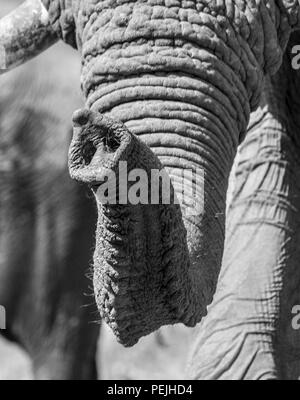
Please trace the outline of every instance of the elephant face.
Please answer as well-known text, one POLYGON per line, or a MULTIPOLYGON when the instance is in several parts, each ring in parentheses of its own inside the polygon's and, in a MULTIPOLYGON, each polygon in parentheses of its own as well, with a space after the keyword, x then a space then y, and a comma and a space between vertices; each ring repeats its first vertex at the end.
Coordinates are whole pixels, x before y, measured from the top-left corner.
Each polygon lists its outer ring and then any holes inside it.
MULTIPOLYGON (((25 50, 20 54, 13 52, 11 37, 17 38, 14 31, 4 37, 2 46, 7 56, 6 67, 15 65, 51 44, 55 35, 78 49, 82 58, 82 71, 81 82, 87 108, 124 124, 117 127, 135 143, 130 151, 125 151, 123 160, 145 168, 146 174, 154 167, 163 166, 173 180, 176 193, 181 194, 177 186, 178 170, 202 170, 202 192, 196 196, 196 202, 204 204, 200 211, 194 215, 186 215, 184 202, 179 210, 172 204, 158 204, 154 207, 142 208, 135 205, 99 205, 99 218, 94 280, 97 301, 101 314, 110 324, 121 341, 128 345, 135 343, 139 337, 165 323, 183 322, 192 325, 200 321, 214 293, 222 257, 224 237, 225 201, 228 177, 238 144, 245 133, 250 113, 259 103, 264 73, 274 73, 279 67, 290 32, 299 25, 299 5, 297 1, 227 1, 215 2, 203 0, 188 1, 164 0, 130 1, 29 0, 26 5, 35 8, 38 18, 33 21, 29 13, 25 26, 25 50), (28 26, 44 33, 36 37, 28 34, 28 26), (135 281, 137 285, 127 283, 135 281)), ((100 140, 95 140, 95 115, 90 114, 88 135, 96 145, 88 166, 88 173, 95 177, 98 168, 102 166, 100 140)), ((80 165, 85 146, 84 135, 76 135, 74 139, 76 143, 71 159, 71 168, 80 165)), ((0 28, 1 32, 13 17, 12 15, 0 28)), ((118 159, 117 153, 109 159, 113 162, 118 159)), ((191 188, 195 182, 192 177, 188 184, 191 188)))

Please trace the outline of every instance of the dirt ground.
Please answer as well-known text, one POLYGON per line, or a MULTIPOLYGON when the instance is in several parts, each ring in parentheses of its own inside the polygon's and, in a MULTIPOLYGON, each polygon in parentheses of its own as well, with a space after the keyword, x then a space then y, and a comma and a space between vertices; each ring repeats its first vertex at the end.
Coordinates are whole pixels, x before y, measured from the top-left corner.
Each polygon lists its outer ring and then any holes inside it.
MULTIPOLYGON (((108 327, 104 326, 101 333, 97 359, 100 378, 109 380, 120 379, 130 380, 135 379, 172 379, 176 380, 185 378, 185 368, 193 333, 193 329, 188 329, 182 326, 170 327, 164 328, 159 331, 140 340, 138 344, 132 348, 125 348, 116 342, 114 337, 108 327)), ((0 338, 0 380, 29 380, 33 378, 31 370, 31 364, 27 355, 20 349, 16 346, 9 343, 0 338)))

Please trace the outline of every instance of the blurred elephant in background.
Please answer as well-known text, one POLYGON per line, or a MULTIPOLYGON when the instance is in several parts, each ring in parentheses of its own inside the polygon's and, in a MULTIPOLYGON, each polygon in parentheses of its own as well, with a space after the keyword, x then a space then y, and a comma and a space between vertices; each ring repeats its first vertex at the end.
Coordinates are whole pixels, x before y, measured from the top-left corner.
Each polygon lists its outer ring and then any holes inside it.
MULTIPOLYGON (((93 251, 93 236, 96 217, 95 210, 86 188, 77 184, 70 179, 67 166, 67 153, 72 134, 72 127, 70 120, 73 110, 81 106, 82 100, 78 89, 79 64, 77 55, 63 45, 58 45, 39 58, 1 78, 0 88, 0 304, 6 307, 7 329, 0 331, 5 337, 19 344, 30 355, 34 376, 39 379, 96 379, 96 348, 100 326, 94 323, 96 307, 93 300, 90 282, 85 275, 89 272, 93 251)), ((4 3, 12 9, 12 2, 1 0, 0 13, 4 13, 4 3)))
MULTIPOLYGON (((0 22, 2 37, 2 68, 7 70, 38 54, 60 38, 80 51, 82 61, 81 84, 87 106, 73 115, 74 133, 69 155, 69 166, 72 177, 91 186, 98 205, 98 221, 94 259, 94 290, 100 314, 109 324, 120 342, 127 346, 133 345, 143 336, 166 324, 181 322, 188 326, 195 326, 207 312, 207 306, 214 300, 205 323, 213 322, 209 342, 204 338, 196 348, 191 367, 195 377, 222 377, 227 370, 229 378, 277 379, 285 368, 278 368, 279 351, 274 347, 275 337, 279 339, 282 303, 287 304, 294 295, 284 266, 291 253, 287 250, 286 225, 295 224, 290 200, 298 197, 293 194, 281 203, 281 198, 297 190, 297 185, 290 185, 289 169, 284 165, 294 162, 295 145, 287 152, 281 149, 293 141, 282 127, 277 152, 284 159, 264 164, 259 160, 251 169, 249 184, 239 188, 239 179, 245 179, 245 173, 237 168, 237 185, 228 214, 227 235, 222 270, 219 278, 224 246, 226 193, 229 175, 238 146, 245 136, 251 112, 257 111, 253 128, 263 133, 262 124, 268 121, 259 107, 265 82, 280 69, 290 34, 300 28, 300 6, 297 0, 185 1, 148 0, 131 2, 86 0, 28 0, 21 8, 0 22), (148 204, 152 181, 148 182, 146 199, 135 204, 121 201, 124 189, 121 184, 116 188, 117 204, 103 202, 100 185, 107 177, 107 169, 119 177, 124 173, 119 167, 121 161, 127 163, 127 173, 142 169, 149 179, 152 170, 166 171, 173 183, 170 203, 164 203, 162 194, 163 183, 159 182, 157 203, 148 204), (187 200, 178 204, 176 197, 182 197, 181 175, 184 170, 192 170, 196 175, 189 175, 189 192, 187 200), (226 365, 218 366, 219 355, 223 351, 227 356, 226 365), (252 190, 252 180, 255 200, 249 202, 247 190, 252 190), (224 338, 224 343, 215 354, 210 351, 224 338), (21 30, 14 28, 21 15, 24 22, 21 30), (228 340, 221 334, 223 323, 228 329, 228 340), (195 180, 202 190, 194 195, 195 180), (256 260, 261 254, 262 245, 265 252, 264 260, 256 260), (242 266, 232 254, 241 254, 242 266), (270 193, 271 201, 265 201, 266 191, 270 193), (190 203, 195 205, 196 212, 190 212, 190 203), (250 252, 249 238, 256 253, 250 252), (268 261, 277 254, 276 263, 268 261), (197 173, 200 169, 202 174, 197 182, 197 173), (236 219, 237 230, 231 227, 236 219), (246 207, 244 215, 239 207, 246 207), (243 206, 238 200, 240 193, 243 206)), ((273 84, 265 92, 265 100, 275 105, 275 123, 282 92, 274 101, 273 84)), ((265 159, 263 142, 248 139, 251 146, 265 159)), ((135 191, 136 198, 141 201, 141 192, 130 182, 124 192, 135 191)))

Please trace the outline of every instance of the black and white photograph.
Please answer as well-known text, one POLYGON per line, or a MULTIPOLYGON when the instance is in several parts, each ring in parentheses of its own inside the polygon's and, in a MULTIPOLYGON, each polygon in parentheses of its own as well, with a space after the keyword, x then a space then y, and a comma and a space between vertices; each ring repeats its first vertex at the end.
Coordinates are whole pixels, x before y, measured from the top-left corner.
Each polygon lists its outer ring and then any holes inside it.
POLYGON ((0 381, 103 381, 105 398, 128 396, 132 398, 182 396, 199 398, 198 381, 300 380, 300 0, 0 0, 0 381))

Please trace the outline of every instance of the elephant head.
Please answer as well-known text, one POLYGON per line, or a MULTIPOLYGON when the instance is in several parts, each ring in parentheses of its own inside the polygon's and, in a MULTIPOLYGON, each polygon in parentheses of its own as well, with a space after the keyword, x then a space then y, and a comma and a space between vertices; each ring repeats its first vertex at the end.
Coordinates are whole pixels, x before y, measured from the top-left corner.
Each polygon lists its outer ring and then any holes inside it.
MULTIPOLYGON (((164 324, 183 322, 188 325, 194 325, 200 321, 213 297, 220 268, 224 242, 225 200, 229 174, 238 145, 245 134, 250 114, 259 104, 265 74, 273 74, 279 69, 290 33, 300 26, 300 9, 298 1, 276 0, 249 0, 229 1, 196 0, 192 1, 162 0, 132 1, 66 0, 29 0, 23 7, 0 23, 0 36, 5 32, 2 42, 2 58, 7 69, 43 50, 59 38, 78 49, 82 59, 81 85, 86 101, 86 109, 74 114, 74 138, 70 153, 70 168, 72 176, 91 185, 97 200, 99 214, 94 265, 95 293, 101 316, 105 318, 124 345, 132 345, 142 336, 164 324), (107 170, 117 172, 120 161, 127 162, 129 172, 141 167, 148 177, 153 169, 166 172, 172 179, 172 201, 165 205, 160 197, 157 204, 105 204, 99 191, 107 170), (182 170, 201 171, 201 191, 196 193, 195 203, 204 204, 200 211, 189 214, 183 200, 179 206, 175 196, 182 197, 178 183, 182 170), (20 29, 7 29, 20 14, 24 22, 20 29)), ((194 174, 188 181, 188 186, 194 187, 194 174)), ((117 187, 116 192, 119 200, 121 187, 117 187)))

